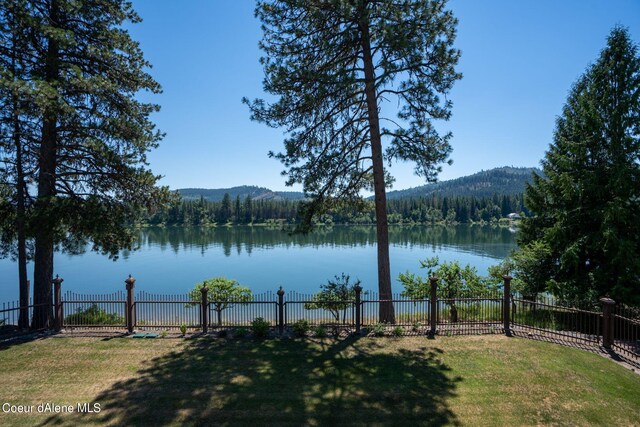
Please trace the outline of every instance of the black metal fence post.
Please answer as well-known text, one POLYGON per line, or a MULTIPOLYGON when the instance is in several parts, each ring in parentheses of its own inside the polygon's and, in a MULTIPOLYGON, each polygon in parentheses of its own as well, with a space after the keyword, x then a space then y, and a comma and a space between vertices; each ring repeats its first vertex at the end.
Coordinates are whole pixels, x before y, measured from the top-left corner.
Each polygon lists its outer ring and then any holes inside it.
POLYGON ((208 326, 209 322, 208 317, 209 309, 207 293, 208 293, 208 288, 205 286, 201 288, 201 309, 202 329, 203 333, 207 334, 208 330, 208 326))
POLYGON ((55 331, 59 331, 62 329, 63 321, 63 317, 61 295, 61 284, 64 280, 57 275, 55 279, 53 279, 54 291, 54 327, 55 331))
POLYGON ((19 304, 20 306, 20 310, 18 324, 19 328, 23 330, 29 330, 29 302, 30 298, 29 297, 31 288, 30 284, 30 280, 26 280, 26 288, 27 286, 26 298, 20 300, 19 304))
POLYGON ((511 336, 511 332, 510 325, 511 321, 510 318, 511 310, 510 312, 511 283, 512 277, 508 275, 504 275, 503 278, 504 282, 503 295, 503 323, 504 331, 506 336, 511 336))
POLYGON ((278 298, 278 323, 279 333, 281 336, 284 332, 284 296, 285 292, 281 286, 277 292, 278 298))
POLYGON ((359 284, 354 287, 355 295, 355 333, 360 334, 362 320, 361 317, 361 294, 362 288, 359 284))
POLYGON ((615 301, 608 297, 604 297, 599 300, 603 305, 603 327, 602 331, 603 337, 603 347, 607 349, 611 349, 614 341, 614 324, 612 316, 613 306, 615 305, 615 301))
POLYGON ((439 279, 436 277, 429 277, 430 285, 430 329, 428 334, 429 338, 435 338, 436 333, 437 317, 437 283, 439 279))
POLYGON ((127 329, 129 333, 133 332, 135 322, 134 319, 134 288, 136 279, 130 275, 125 281, 127 293, 126 308, 126 317, 127 329))

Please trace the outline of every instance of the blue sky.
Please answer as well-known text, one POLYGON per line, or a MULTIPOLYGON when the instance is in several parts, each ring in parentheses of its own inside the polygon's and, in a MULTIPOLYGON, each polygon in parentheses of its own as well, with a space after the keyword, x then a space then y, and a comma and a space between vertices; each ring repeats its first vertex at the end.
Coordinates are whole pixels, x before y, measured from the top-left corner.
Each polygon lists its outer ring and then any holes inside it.
MULTIPOLYGON (((465 76, 456 85, 450 96, 454 103, 452 120, 438 127, 453 131, 453 166, 445 166, 439 179, 445 180, 500 166, 537 166, 551 141, 556 117, 560 112, 570 86, 598 55, 611 28, 618 24, 628 27, 634 42, 640 42, 640 0, 450 0, 449 7, 459 19, 457 46, 463 52, 458 68, 465 76)), ((263 71, 258 61, 261 54, 257 46, 261 36, 260 24, 253 16, 254 1, 248 0, 133 0, 134 6, 144 21, 130 27, 131 36, 140 43, 146 57, 153 65, 151 73, 164 89, 163 94, 151 98, 163 108, 153 119, 167 136, 149 156, 152 171, 164 176, 161 183, 174 189, 188 187, 220 188, 241 185, 258 185, 277 190, 300 190, 284 186, 281 163, 266 156, 269 150, 280 151, 284 133, 250 121, 248 109, 241 102, 242 97, 263 97, 262 87, 263 71)), ((424 184, 421 178, 414 176, 411 163, 393 164, 391 171, 396 178, 395 190, 424 184)))

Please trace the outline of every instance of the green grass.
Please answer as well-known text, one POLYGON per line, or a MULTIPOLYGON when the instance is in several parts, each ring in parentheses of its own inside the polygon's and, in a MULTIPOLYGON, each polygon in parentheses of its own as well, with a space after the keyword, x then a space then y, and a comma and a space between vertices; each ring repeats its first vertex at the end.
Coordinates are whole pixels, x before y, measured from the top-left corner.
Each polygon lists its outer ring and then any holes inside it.
POLYGON ((634 425, 640 420, 640 376, 600 356, 551 344, 501 336, 463 336, 428 340, 424 337, 272 340, 232 339, 183 340, 179 339, 134 340, 125 338, 106 340, 95 338, 50 338, 17 345, 0 350, 2 373, 0 403, 35 405, 44 402, 75 405, 79 402, 99 402, 102 410, 96 414, 0 414, 0 426, 48 424, 60 425, 95 424, 129 425, 263 424, 318 425, 331 424, 394 425, 634 425))

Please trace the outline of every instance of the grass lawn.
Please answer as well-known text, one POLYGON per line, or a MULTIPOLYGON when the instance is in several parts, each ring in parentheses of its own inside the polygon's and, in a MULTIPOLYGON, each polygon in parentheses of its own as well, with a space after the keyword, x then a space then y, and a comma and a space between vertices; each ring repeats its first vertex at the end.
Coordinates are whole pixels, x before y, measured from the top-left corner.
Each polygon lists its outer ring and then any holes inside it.
POLYGON ((77 412, 77 403, 100 403, 100 413, 24 414, 0 413, 0 425, 77 424, 151 425, 230 424, 263 424, 319 425, 345 423, 368 425, 398 424, 443 425, 638 425, 640 421, 640 376, 600 356, 551 344, 501 336, 462 336, 428 340, 424 337, 284 340, 154 339, 48 338, 0 349, 0 403, 29 406, 47 402, 72 405, 77 412))

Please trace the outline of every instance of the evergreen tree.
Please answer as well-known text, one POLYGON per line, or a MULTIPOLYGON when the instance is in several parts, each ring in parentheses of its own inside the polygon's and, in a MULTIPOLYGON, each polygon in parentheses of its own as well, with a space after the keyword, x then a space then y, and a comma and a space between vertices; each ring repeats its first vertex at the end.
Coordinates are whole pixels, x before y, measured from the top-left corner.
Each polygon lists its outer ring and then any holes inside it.
POLYGON ((245 223, 249 224, 252 222, 253 208, 252 198, 248 194, 244 202, 244 219, 245 223))
POLYGON ((226 224, 231 218, 232 214, 231 199, 229 193, 225 193, 220 207, 218 216, 216 220, 220 223, 226 224))
POLYGON ((594 301, 607 294, 620 301, 640 304, 640 222, 637 215, 640 209, 640 60, 637 47, 633 44, 626 29, 617 27, 610 33, 606 46, 595 63, 589 67, 574 85, 556 125, 554 141, 542 162, 544 177, 536 174, 533 183, 526 189, 526 204, 535 215, 523 222, 520 240, 524 252, 529 248, 536 248, 537 255, 544 254, 546 258, 537 264, 546 267, 535 270, 539 280, 558 296, 568 301, 585 300, 594 301))
MULTIPOLYGON (((30 212, 31 198, 28 190, 27 179, 33 175, 35 159, 33 147, 35 133, 30 123, 35 108, 32 85, 27 77, 34 66, 27 55, 29 34, 24 31, 28 14, 26 1, 14 1, 0 5, 0 175, 2 183, 8 191, 4 214, 0 220, 2 255, 14 254, 18 261, 19 295, 20 307, 29 306, 29 284, 27 276, 28 214, 30 212)), ((18 325, 21 330, 29 326, 28 309, 20 311, 18 325)))
POLYGON ((241 212, 241 202, 240 197, 238 194, 236 197, 234 211, 234 222, 239 223, 243 222, 242 221, 241 212))
MULTIPOLYGON (((270 126, 286 128, 285 152, 271 155, 281 160, 287 169, 288 185, 301 182, 311 201, 304 206, 303 229, 308 228, 314 217, 339 202, 361 204, 361 190, 374 190, 378 254, 378 284, 381 300, 391 300, 391 289, 386 191, 390 178, 385 171, 384 162, 395 159, 415 161, 417 174, 434 181, 441 168, 437 165, 446 160, 451 150, 449 143, 451 134, 439 135, 432 123, 432 119, 449 119, 451 102, 444 98, 460 75, 454 71, 460 52, 452 48, 457 20, 445 8, 446 0, 271 0, 258 2, 256 13, 263 23, 264 37, 260 45, 266 54, 261 60, 265 69, 264 90, 279 99, 269 106, 264 100, 244 101, 250 106, 253 118, 270 126), (397 118, 384 116, 381 106, 384 99, 401 106, 397 118), (381 122, 397 125, 395 129, 381 128, 381 122), (388 149, 383 152, 382 139, 389 139, 388 149)), ((380 304, 379 321, 395 322, 393 304, 388 302, 380 304)))
POLYGON ((26 82, 36 82, 37 113, 31 124, 39 130, 35 179, 37 195, 34 205, 34 302, 44 308, 34 311, 33 328, 50 327, 51 313, 54 244, 58 241, 66 248, 91 241, 95 250, 115 256, 120 248, 131 248, 133 235, 126 227, 141 207, 149 208, 164 194, 155 187, 158 178, 145 168, 147 151, 155 147, 161 136, 149 119, 151 113, 158 110, 158 106, 138 101, 140 91, 160 92, 160 87, 145 70, 148 66, 137 43, 132 40, 123 25, 140 21, 129 2, 122 0, 32 0, 26 3, 28 16, 22 29, 29 35, 29 46, 22 52, 33 67, 21 79, 26 82))

